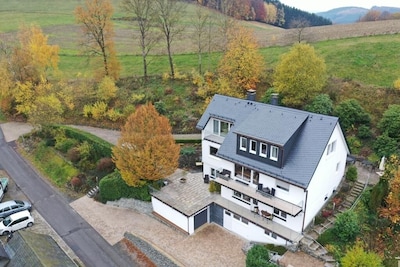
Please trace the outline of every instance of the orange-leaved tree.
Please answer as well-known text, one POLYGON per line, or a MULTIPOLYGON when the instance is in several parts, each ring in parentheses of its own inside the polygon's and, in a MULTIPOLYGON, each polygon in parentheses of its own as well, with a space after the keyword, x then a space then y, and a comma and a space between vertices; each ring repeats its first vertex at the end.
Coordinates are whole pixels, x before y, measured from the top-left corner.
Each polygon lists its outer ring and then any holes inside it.
POLYGON ((171 132, 171 127, 167 118, 159 114, 151 103, 138 107, 136 111, 128 117, 126 124, 122 127, 121 136, 113 150, 113 159, 125 182, 130 186, 142 186, 149 182, 159 180, 171 174, 177 169, 180 149, 179 145, 176 144, 171 132))
POLYGON ((102 61, 103 69, 100 73, 100 79, 105 76, 110 76, 115 80, 119 79, 120 65, 117 59, 113 38, 115 34, 112 21, 111 21, 113 13, 113 7, 110 0, 86 0, 85 7, 79 6, 75 9, 76 21, 82 25, 83 34, 85 39, 82 44, 86 49, 87 54, 95 56, 100 55, 102 61))
POLYGON ((234 28, 229 29, 227 50, 219 63, 218 71, 219 77, 228 81, 231 89, 237 93, 245 94, 248 89, 256 89, 256 86, 264 69, 264 60, 258 49, 258 45, 255 37, 252 31, 243 27, 239 26, 234 28))

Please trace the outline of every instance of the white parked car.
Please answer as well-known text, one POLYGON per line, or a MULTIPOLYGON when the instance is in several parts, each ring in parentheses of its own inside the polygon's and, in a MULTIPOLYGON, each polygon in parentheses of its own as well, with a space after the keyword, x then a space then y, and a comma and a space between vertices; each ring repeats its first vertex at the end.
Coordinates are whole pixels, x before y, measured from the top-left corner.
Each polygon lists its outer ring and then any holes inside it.
POLYGON ((7 235, 13 232, 23 228, 32 226, 34 222, 33 218, 28 210, 24 210, 13 214, 7 217, 1 222, 0 223, 0 234, 3 235, 7 235))

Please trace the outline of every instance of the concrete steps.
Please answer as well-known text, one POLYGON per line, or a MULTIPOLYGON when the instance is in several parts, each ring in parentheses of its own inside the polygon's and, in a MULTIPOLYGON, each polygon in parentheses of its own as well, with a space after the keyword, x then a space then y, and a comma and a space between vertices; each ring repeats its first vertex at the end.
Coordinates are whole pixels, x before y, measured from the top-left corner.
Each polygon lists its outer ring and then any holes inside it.
POLYGON ((90 198, 94 198, 92 197, 96 196, 99 191, 99 186, 95 186, 94 188, 90 189, 88 193, 87 192, 87 196, 90 198))

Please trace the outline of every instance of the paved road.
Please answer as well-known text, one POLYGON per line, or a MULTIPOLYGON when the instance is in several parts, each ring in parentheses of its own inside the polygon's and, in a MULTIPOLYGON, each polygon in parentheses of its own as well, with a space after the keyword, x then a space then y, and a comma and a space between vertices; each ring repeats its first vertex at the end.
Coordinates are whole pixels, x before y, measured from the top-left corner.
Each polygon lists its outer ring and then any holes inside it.
POLYGON ((110 245, 78 214, 70 207, 66 199, 62 196, 48 183, 43 180, 19 154, 15 151, 11 145, 6 142, 2 131, 0 129, 0 168, 5 170, 26 195, 33 204, 35 208, 63 239, 85 265, 89 267, 94 266, 99 267, 103 266, 107 267, 118 266, 133 266, 135 265, 121 255, 110 245))

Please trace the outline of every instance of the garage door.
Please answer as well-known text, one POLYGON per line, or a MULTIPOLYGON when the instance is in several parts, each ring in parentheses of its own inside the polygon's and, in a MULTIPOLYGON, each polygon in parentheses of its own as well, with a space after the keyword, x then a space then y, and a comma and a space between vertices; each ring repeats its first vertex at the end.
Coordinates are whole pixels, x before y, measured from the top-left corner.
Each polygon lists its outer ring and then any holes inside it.
POLYGON ((202 225, 206 223, 207 223, 208 211, 208 209, 206 209, 204 210, 196 215, 195 214, 194 221, 194 230, 195 230, 202 225))

